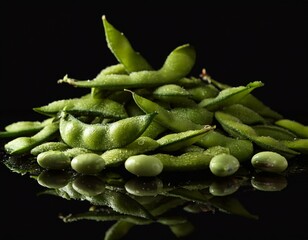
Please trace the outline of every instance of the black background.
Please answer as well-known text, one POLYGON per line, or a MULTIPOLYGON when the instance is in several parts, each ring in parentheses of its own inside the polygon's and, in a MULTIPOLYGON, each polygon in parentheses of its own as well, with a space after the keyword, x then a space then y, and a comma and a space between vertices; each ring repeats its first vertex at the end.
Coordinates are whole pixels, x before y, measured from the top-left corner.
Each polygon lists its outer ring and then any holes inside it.
MULTIPOLYGON (((135 4, 130 1, 122 3, 118 1, 99 1, 94 3, 73 1, 58 2, 54 1, 29 2, 5 1, 1 4, 1 81, 0 104, 0 128, 14 121, 39 119, 43 117, 33 112, 32 108, 46 104, 54 100, 79 96, 88 90, 74 88, 66 84, 57 84, 57 80, 66 74, 77 79, 91 79, 104 67, 117 63, 106 44, 101 17, 105 15, 110 23, 125 34, 132 44, 155 68, 159 68, 169 53, 176 47, 185 43, 190 43, 196 48, 197 59, 191 75, 198 76, 202 68, 206 68, 208 72, 214 79, 234 86, 243 85, 256 80, 262 81, 265 85, 254 92, 265 103, 285 116, 308 124, 307 92, 307 1, 276 1, 261 3, 234 3, 215 2, 217 4, 199 3, 191 1, 168 3, 159 3, 155 1, 145 1, 135 4)), ((12 236, 3 239, 14 239, 25 236, 35 239, 50 237, 61 239, 77 239, 87 236, 91 239, 102 239, 105 227, 100 223, 91 223, 87 222, 64 225, 57 217, 57 212, 86 208, 87 204, 70 203, 69 208, 61 199, 37 198, 33 195, 41 189, 36 182, 9 172, 1 166, 1 202, 3 224, 0 232, 12 236)), ((214 234, 222 239, 258 236, 265 238, 286 236, 295 239, 304 239, 307 231, 303 229, 303 221, 307 219, 307 204, 302 208, 307 190, 297 187, 286 191, 283 196, 289 200, 280 201, 280 195, 273 195, 268 204, 265 200, 266 194, 252 200, 246 199, 251 208, 256 200, 257 210, 268 214, 268 220, 257 225, 240 219, 223 218, 218 214, 205 220, 203 228, 210 227, 203 234, 208 233, 208 239, 216 239, 214 234), (293 221, 298 227, 290 227, 293 221), (278 208, 271 209, 272 205, 278 208)), ((153 234, 154 239, 172 239, 170 233, 155 226, 151 229, 147 227, 140 228, 132 235, 137 239, 150 238, 141 234, 153 234)), ((295 179, 295 185, 302 180, 295 179)), ((197 223, 203 227, 204 222, 197 223)))

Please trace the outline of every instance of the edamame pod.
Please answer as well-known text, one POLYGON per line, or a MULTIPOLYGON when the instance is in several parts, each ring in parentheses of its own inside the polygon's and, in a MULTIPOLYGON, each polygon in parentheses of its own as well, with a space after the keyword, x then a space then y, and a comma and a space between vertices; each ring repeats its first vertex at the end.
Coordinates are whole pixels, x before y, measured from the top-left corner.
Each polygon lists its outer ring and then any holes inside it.
POLYGON ((179 150, 185 147, 193 144, 203 137, 207 132, 215 128, 211 126, 207 125, 202 129, 198 130, 190 130, 178 133, 174 133, 165 135, 157 140, 157 143, 161 145, 158 148, 158 150, 170 152, 179 150))
POLYGON ((105 75, 101 75, 96 78, 92 80, 86 80, 82 81, 69 78, 66 76, 62 79, 57 82, 60 83, 64 82, 72 85, 76 87, 80 87, 91 88, 95 87, 105 89, 116 90, 120 90, 134 88, 154 87, 164 84, 176 83, 180 79, 186 76, 191 70, 195 62, 195 51, 193 47, 189 44, 185 44, 178 47, 171 52, 168 56, 162 67, 156 71, 153 70, 149 71, 145 70, 143 71, 133 72, 128 75, 119 75, 115 74, 105 75))
POLYGON ((103 116, 101 117, 120 119, 128 117, 126 112, 123 106, 119 103, 109 99, 100 99, 89 97, 85 98, 78 98, 66 99, 54 101, 44 106, 33 108, 33 110, 41 114, 49 116, 57 116, 55 115, 63 110, 71 114, 82 116, 82 115, 91 116, 103 116))
POLYGON ((72 147, 79 147, 84 148, 95 151, 102 151, 106 150, 125 146, 132 142, 140 136, 145 130, 152 121, 156 114, 154 113, 143 115, 122 119, 112 123, 108 124, 87 124, 80 121, 72 115, 64 112, 62 112, 60 120, 60 133, 61 137, 65 143, 72 147))
POLYGON ((199 104, 200 107, 204 107, 211 111, 214 111, 222 108, 223 107, 231 105, 237 103, 245 96, 255 89, 264 85, 261 81, 255 81, 250 83, 245 86, 233 87, 227 88, 219 92, 219 94, 214 98, 209 98, 202 100, 199 104))
POLYGON ((101 157, 105 160, 106 166, 111 167, 117 166, 124 162, 125 160, 131 156, 136 155, 143 154, 147 152, 152 151, 158 148, 160 144, 156 141, 148 137, 141 136, 131 143, 126 146, 121 148, 117 148, 108 150, 103 153, 102 153, 101 157))
POLYGON ((264 149, 277 152, 287 157, 291 157, 299 154, 299 153, 289 148, 282 142, 268 136, 259 136, 256 132, 251 126, 244 124, 237 118, 231 115, 224 113, 220 111, 215 111, 215 117, 220 124, 221 124, 225 131, 226 131, 233 136, 239 138, 248 139, 256 144, 260 147, 264 149))
POLYGON ((155 117, 154 121, 156 121, 167 128, 173 131, 178 132, 190 130, 195 130, 204 128, 201 124, 197 124, 186 118, 182 118, 182 117, 169 111, 162 107, 158 104, 133 92, 132 91, 133 97, 133 98, 136 103, 144 112, 149 114, 150 113, 156 112, 157 116, 155 117), (177 124, 180 123, 182 124, 177 124))
POLYGON ((5 144, 4 148, 5 148, 6 152, 13 155, 18 154, 23 154, 28 153, 32 150, 31 149, 40 144, 46 141, 52 140, 53 139, 57 136, 59 129, 59 124, 58 122, 54 122, 52 123, 47 125, 37 133, 34 135, 30 137, 20 137, 16 138, 9 142, 5 144))
POLYGON ((283 127, 293 132, 299 137, 304 138, 308 138, 308 126, 302 124, 297 121, 289 119, 280 119, 275 122, 276 125, 283 127))
POLYGON ((128 40, 123 33, 119 32, 113 25, 108 22, 105 15, 102 18, 105 34, 107 45, 118 61, 124 65, 127 72, 135 72, 143 70, 152 70, 151 66, 141 54, 137 52, 132 48, 131 44, 128 40))

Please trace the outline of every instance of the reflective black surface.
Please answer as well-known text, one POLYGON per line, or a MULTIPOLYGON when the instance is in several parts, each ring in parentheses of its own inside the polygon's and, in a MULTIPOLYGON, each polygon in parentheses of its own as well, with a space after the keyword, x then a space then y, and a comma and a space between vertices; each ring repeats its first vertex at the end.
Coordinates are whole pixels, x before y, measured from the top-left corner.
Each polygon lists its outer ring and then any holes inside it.
MULTIPOLYGON (((115 59, 106 47, 100 18, 104 14, 120 29, 124 31, 136 48, 155 66, 159 67, 167 53, 176 46, 188 42, 194 44, 198 55, 196 66, 192 74, 197 76, 204 66, 215 79, 235 86, 255 80, 261 80, 266 84, 255 93, 267 104, 287 117, 298 120, 308 125, 306 90, 303 86, 307 78, 307 30, 305 10, 308 4, 292 1, 282 3, 245 5, 241 4, 196 5, 168 6, 151 3, 134 5, 130 2, 123 5, 102 3, 98 4, 81 4, 74 1, 63 4, 53 4, 19 3, 15 1, 3 5, 2 14, 3 33, 2 37, 0 115, 0 129, 10 123, 22 120, 40 120, 44 118, 30 109, 63 98, 79 96, 84 90, 56 84, 57 80, 68 73, 77 78, 84 79, 93 77, 104 67, 115 63, 115 59)), ((279 191, 263 191, 253 188, 249 180, 229 197, 235 197, 251 214, 259 216, 257 220, 212 209, 199 213, 186 212, 181 207, 171 210, 172 214, 181 215, 189 220, 195 227, 194 231, 181 239, 277 239, 282 238, 298 240, 308 239, 307 221, 308 217, 308 187, 307 156, 303 156, 291 163, 291 171, 285 177, 287 185, 279 191)), ((0 239, 104 239, 105 233, 115 221, 100 222, 89 220, 83 220, 65 223, 59 216, 87 212, 92 205, 87 201, 69 200, 56 196, 38 194, 47 189, 28 174, 23 175, 12 171, 2 161, 0 165, 1 209, 2 221, 0 235, 0 239)), ((122 239, 178 239, 168 226, 158 223, 134 226, 122 239)))
POLYGON ((50 238, 70 239, 84 237, 88 239, 103 239, 106 232, 116 221, 121 220, 134 226, 120 239, 178 239, 179 235, 183 239, 204 239, 205 235, 209 239, 244 239, 248 238, 253 239, 261 238, 270 239, 281 237, 296 239, 305 239, 307 235, 306 227, 307 211, 308 175, 307 157, 295 159, 290 164, 287 172, 279 175, 275 174, 259 174, 248 168, 240 169, 234 177, 221 179, 211 177, 206 171, 190 173, 161 175, 158 179, 161 189, 157 195, 145 190, 141 195, 130 191, 133 186, 144 186, 150 180, 139 178, 135 178, 120 171, 114 171, 96 176, 106 183, 104 192, 96 195, 80 194, 72 188, 77 179, 81 180, 81 176, 71 173, 64 178, 62 173, 49 171, 49 177, 37 164, 26 157, 10 157, 3 155, 1 167, 2 211, 7 228, 3 229, 2 233, 14 239, 28 236, 33 239, 50 238), (133 198, 143 206, 155 206, 153 212, 160 212, 153 221, 145 216, 143 211, 130 202, 133 198), (60 187, 51 186, 51 182, 61 183, 60 187), (122 199, 123 195, 133 197, 129 199, 122 199), (105 205, 106 199, 112 205, 105 205), (213 187, 217 190, 212 192, 213 187))

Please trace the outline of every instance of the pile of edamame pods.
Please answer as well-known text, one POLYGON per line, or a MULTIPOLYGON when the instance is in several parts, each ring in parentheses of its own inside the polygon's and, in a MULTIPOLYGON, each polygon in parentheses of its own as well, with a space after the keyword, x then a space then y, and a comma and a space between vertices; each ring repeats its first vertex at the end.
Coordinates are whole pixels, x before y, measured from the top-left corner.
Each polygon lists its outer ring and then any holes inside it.
POLYGON ((186 44, 177 47, 171 51, 160 69, 154 69, 151 65, 140 53, 135 50, 125 35, 118 30, 103 16, 102 20, 108 47, 115 56, 117 63, 103 68, 93 80, 79 80, 64 76, 58 83, 70 84, 73 88, 89 88, 89 93, 79 97, 57 100, 43 106, 33 107, 34 111, 46 116, 45 121, 21 121, 10 124, 0 133, 0 138, 10 139, 3 147, 8 155, 29 155, 35 157, 39 166, 45 169, 72 170, 82 174, 97 174, 108 168, 122 168, 139 177, 150 177, 157 176, 163 172, 189 172, 206 169, 215 176, 224 177, 233 175, 243 163, 248 163, 258 171, 281 173, 287 169, 289 159, 308 152, 308 127, 296 121, 282 116, 253 95, 251 91, 264 85, 261 81, 250 82, 244 86, 230 86, 212 79, 203 68, 199 77, 189 76, 196 59, 196 52, 193 46, 186 44))

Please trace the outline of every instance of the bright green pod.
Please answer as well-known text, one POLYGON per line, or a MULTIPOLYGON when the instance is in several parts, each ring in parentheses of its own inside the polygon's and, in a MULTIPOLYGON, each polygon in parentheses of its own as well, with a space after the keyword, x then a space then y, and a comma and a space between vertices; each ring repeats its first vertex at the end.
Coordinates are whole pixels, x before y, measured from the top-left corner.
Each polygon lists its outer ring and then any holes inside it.
POLYGON ((130 156, 125 162, 125 166, 126 170, 133 174, 137 176, 147 176, 145 177, 155 176, 159 175, 162 171, 163 169, 163 165, 159 158, 153 157, 155 156, 150 156, 142 154, 138 155, 130 156))
MULTIPOLYGON (((241 98, 238 103, 243 105, 251 109, 256 112, 263 117, 266 118, 273 120, 276 119, 281 119, 282 115, 279 113, 275 111, 268 106, 266 105, 260 100, 250 93, 241 98)), ((214 85, 218 88, 222 90, 229 88, 233 87, 232 86, 218 82, 218 81, 211 78, 210 76, 206 75, 205 78, 214 85)))
POLYGON ((95 151, 102 151, 115 148, 123 147, 134 141, 136 139, 143 133, 156 115, 156 113, 147 114, 123 119, 113 122, 109 124, 87 124, 80 121, 72 115, 63 112, 60 121, 60 133, 61 137, 65 143, 72 147, 79 147, 84 148, 95 151))
POLYGON ((308 138, 308 126, 305 125, 297 121, 289 119, 280 119, 275 122, 275 124, 279 126, 287 129, 296 134, 298 137, 303 138, 308 138))
POLYGON ((179 156, 175 156, 170 154, 163 153, 159 153, 152 155, 155 157, 159 158, 161 161, 164 167, 164 171, 190 171, 206 169, 208 168, 210 160, 212 156, 204 154, 203 152, 187 152, 179 156))
POLYGON ((238 159, 232 155, 231 154, 227 154, 223 153, 215 156, 211 159, 209 166, 210 170, 215 176, 224 177, 233 175, 239 168, 240 167, 240 163, 238 159))
POLYGON ((211 130, 205 136, 198 141, 197 141, 196 145, 206 148, 217 146, 220 146, 225 147, 229 149, 231 155, 235 156, 240 162, 243 162, 251 158, 252 154, 253 154, 254 148, 252 142, 249 140, 242 139, 238 139, 226 136, 219 132, 215 130, 211 130))
POLYGON ((107 20, 105 14, 102 18, 104 29, 107 45, 118 61, 125 66, 125 69, 129 72, 135 72, 143 70, 152 70, 151 66, 142 55, 134 50, 131 44, 124 34, 119 31, 111 24, 107 20))
POLYGON ((267 172, 271 172, 278 173, 282 172, 286 170, 288 166, 288 162, 286 158, 282 155, 276 152, 270 151, 262 151, 253 155, 251 159, 251 163, 253 167, 259 170, 267 172))
POLYGON ((75 190, 82 195, 87 196, 95 196, 100 194, 104 192, 105 190, 105 184, 101 179, 96 176, 92 175, 81 175, 74 179, 73 183, 72 181, 72 186, 74 190, 75 190))
POLYGON ((30 153, 35 156, 36 156, 41 153, 44 152, 51 150, 58 151, 63 151, 68 149, 69 147, 68 145, 62 142, 45 142, 31 149, 30 153))
POLYGON ((202 100, 199 104, 200 107, 204 107, 211 111, 215 111, 224 107, 227 106, 237 103, 244 97, 248 94, 255 89, 264 85, 261 81, 255 81, 250 83, 245 86, 233 87, 227 88, 219 92, 217 96, 213 98, 209 98, 202 100))
POLYGON ((3 138, 10 138, 25 137, 33 135, 40 131, 42 129, 53 121, 53 118, 49 118, 41 122, 39 121, 21 121, 15 122, 10 124, 5 127, 5 131, 0 131, 0 139, 3 138))
POLYGON ((119 90, 137 88, 141 88, 156 87, 165 84, 171 84, 176 83, 182 78, 186 76, 191 70, 195 62, 196 55, 195 50, 192 46, 188 44, 184 44, 174 49, 167 57, 162 67, 158 70, 147 70, 132 72, 128 75, 120 74, 100 75, 92 80, 77 80, 69 78, 66 74, 63 79, 59 79, 58 83, 62 83, 64 82, 72 85, 76 87, 91 88, 98 88, 110 90, 119 90))
POLYGON ((13 155, 30 153, 31 149, 39 145, 44 142, 49 141, 57 137, 58 135, 59 128, 59 124, 58 122, 55 122, 48 124, 38 132, 34 135, 30 137, 19 137, 14 139, 7 143, 6 143, 4 147, 6 152, 13 155))
POLYGON ((157 143, 161 145, 158 148, 159 151, 171 152, 176 151, 193 144, 203 137, 208 131, 213 129, 216 128, 211 126, 207 125, 202 129, 198 130, 190 130, 178 133, 175 133, 167 134, 157 140, 157 143))
POLYGON ((205 108, 195 107, 175 107, 171 109, 170 108, 170 113, 174 114, 178 118, 184 118, 189 120, 197 124, 205 125, 212 124, 214 113, 210 111, 205 108))
POLYGON ((185 89, 190 93, 191 98, 199 102, 203 100, 204 99, 208 98, 212 98, 216 97, 219 93, 219 91, 214 85, 210 84, 204 84, 206 85, 197 86, 185 89))
POLYGON ((176 84, 166 84, 156 88, 152 93, 154 98, 164 102, 170 103, 174 103, 183 102, 189 101, 190 93, 182 87, 176 84))
POLYGON ((69 169, 71 164, 71 159, 67 156, 61 151, 53 150, 51 150, 37 154, 37 163, 42 167, 46 169, 56 170, 69 169))
POLYGON ((189 130, 193 130, 202 129, 204 125, 194 123, 194 122, 187 118, 185 118, 169 111, 158 104, 133 92, 133 98, 137 105, 147 114, 155 112, 157 113, 157 115, 154 120, 155 121, 159 123, 163 126, 175 132, 180 132, 189 130))
POLYGON ((239 119, 242 122, 249 125, 259 124, 263 124, 266 122, 264 118, 256 112, 253 110, 241 104, 234 104, 223 108, 223 112, 227 113, 234 116, 239 119))
POLYGON ((285 128, 279 126, 266 124, 268 125, 259 125, 253 126, 253 128, 257 134, 257 135, 262 136, 269 136, 275 139, 280 140, 287 140, 291 141, 297 138, 297 135, 290 131, 285 128))
POLYGON ((221 111, 216 111, 215 116, 216 120, 220 123, 224 130, 234 137, 237 138, 247 139, 253 142, 260 147, 265 150, 274 151, 279 153, 286 157, 290 158, 295 156, 299 154, 299 153, 286 146, 283 142, 269 136, 259 136, 253 127, 243 123, 237 118, 229 114, 225 113, 221 111))
POLYGON ((308 139, 296 139, 292 140, 287 140, 283 141, 284 144, 291 149, 304 154, 308 154, 308 139))
POLYGON ((56 116, 60 112, 64 110, 67 112, 76 116, 103 116, 101 117, 120 119, 128 117, 123 105, 119 103, 109 99, 105 99, 88 97, 78 98, 66 99, 54 101, 44 106, 33 108, 33 110, 41 114, 49 116, 56 116))
POLYGON ((101 172, 105 167, 105 162, 103 158, 99 155, 95 153, 83 153, 85 154, 81 154, 75 157, 71 160, 71 165, 72 169, 79 173, 84 174, 95 174, 101 172))
POLYGON ((117 148, 108 150, 103 153, 102 153, 101 157, 105 160, 106 166, 110 167, 114 167, 119 165, 123 163, 125 160, 131 156, 136 155, 142 154, 156 149, 159 147, 159 143, 151 138, 142 136, 126 146, 121 148, 117 148))

